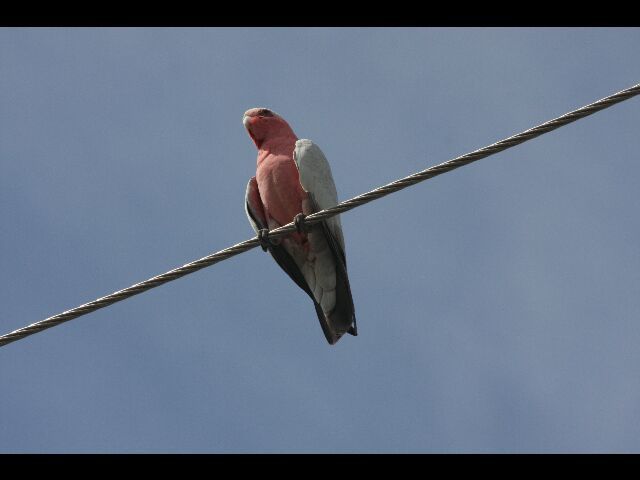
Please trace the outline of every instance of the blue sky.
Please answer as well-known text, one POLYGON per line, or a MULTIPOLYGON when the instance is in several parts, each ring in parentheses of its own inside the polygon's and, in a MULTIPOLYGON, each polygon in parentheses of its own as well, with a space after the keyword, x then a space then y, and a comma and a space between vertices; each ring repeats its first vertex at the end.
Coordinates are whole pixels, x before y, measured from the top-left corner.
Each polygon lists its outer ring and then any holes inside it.
MULTIPOLYGON (((640 443, 640 234, 639 200, 640 101, 636 98, 515 148, 342 215, 348 262, 360 334, 328 346, 309 300, 262 250, 258 249, 97 312, 0 349, 0 452, 638 452, 640 443)), ((268 106, 286 118, 299 136, 317 142, 329 158, 341 200, 493 142, 640 82, 640 29, 409 28, 40 29, 0 28, 0 330, 4 333, 127 286, 253 236, 242 207, 246 182, 255 172, 255 148, 241 125, 242 112, 254 106, 268 106)))

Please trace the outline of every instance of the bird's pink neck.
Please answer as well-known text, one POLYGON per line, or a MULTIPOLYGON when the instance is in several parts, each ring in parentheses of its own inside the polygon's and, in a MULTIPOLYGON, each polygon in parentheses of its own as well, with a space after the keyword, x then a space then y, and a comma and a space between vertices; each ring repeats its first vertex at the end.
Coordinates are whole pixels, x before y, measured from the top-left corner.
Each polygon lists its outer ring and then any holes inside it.
POLYGON ((264 142, 260 145, 257 160, 258 167, 269 155, 276 155, 274 156, 284 155, 288 157, 292 157, 295 147, 296 137, 287 136, 283 136, 270 139, 264 142))

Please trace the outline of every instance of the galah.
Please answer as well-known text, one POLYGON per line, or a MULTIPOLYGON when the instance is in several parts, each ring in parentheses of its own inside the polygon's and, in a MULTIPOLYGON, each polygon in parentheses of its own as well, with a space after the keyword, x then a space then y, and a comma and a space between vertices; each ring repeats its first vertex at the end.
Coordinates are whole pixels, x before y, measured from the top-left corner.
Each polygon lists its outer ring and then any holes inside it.
MULTIPOLYGON (((289 125, 281 116, 266 108, 254 108, 244 112, 243 123, 258 150, 256 175, 248 181, 245 198, 245 210, 250 223, 258 234, 303 218, 298 214, 307 215, 338 204, 336 189, 328 161, 318 146, 308 139, 298 139, 289 125)), ((281 238, 268 240, 265 246, 278 264, 300 288, 306 292, 312 300, 322 329, 329 344, 335 344, 345 332, 357 336, 357 329, 354 308, 347 271, 343 233, 339 215, 330 218, 281 238)))

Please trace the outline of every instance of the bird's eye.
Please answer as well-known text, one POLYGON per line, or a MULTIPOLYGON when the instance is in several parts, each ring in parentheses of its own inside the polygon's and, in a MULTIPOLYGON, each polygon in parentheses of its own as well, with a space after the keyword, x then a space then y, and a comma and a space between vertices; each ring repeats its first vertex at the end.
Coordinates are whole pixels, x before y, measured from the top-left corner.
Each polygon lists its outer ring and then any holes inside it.
POLYGON ((264 117, 272 117, 274 116, 272 112, 270 110, 266 109, 261 109, 258 111, 258 115, 264 117))

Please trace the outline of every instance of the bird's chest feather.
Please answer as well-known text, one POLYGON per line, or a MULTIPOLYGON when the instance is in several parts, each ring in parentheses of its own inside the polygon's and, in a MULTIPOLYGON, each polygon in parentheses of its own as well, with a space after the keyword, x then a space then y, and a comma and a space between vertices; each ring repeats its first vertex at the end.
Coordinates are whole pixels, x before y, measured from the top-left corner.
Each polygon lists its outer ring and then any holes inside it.
POLYGON ((300 184, 298 170, 291 156, 267 153, 260 160, 256 177, 258 188, 267 217, 271 217, 281 225, 291 222, 295 215, 302 212, 302 202, 308 197, 300 184))

